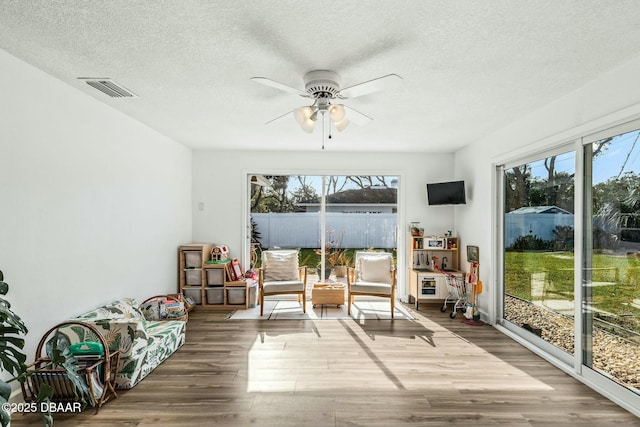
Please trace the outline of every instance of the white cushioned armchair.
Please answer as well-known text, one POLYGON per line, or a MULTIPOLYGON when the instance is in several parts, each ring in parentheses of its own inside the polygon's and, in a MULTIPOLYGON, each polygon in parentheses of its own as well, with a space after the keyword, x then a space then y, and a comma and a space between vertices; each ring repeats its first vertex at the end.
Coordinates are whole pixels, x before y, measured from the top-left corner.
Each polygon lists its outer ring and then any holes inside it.
POLYGON ((386 298, 390 299, 391 318, 394 318, 396 279, 396 272, 392 254, 388 252, 356 252, 355 257, 355 268, 350 268, 347 277, 347 286, 348 296, 347 300, 348 314, 351 315, 351 306, 354 302, 355 296, 373 296, 386 298))
POLYGON ((264 297, 269 295, 298 294, 298 301, 302 303, 303 313, 306 313, 306 290, 307 272, 306 267, 299 267, 297 250, 267 250, 262 252, 262 262, 261 267, 258 271, 259 277, 259 293, 260 315, 264 315, 264 297))

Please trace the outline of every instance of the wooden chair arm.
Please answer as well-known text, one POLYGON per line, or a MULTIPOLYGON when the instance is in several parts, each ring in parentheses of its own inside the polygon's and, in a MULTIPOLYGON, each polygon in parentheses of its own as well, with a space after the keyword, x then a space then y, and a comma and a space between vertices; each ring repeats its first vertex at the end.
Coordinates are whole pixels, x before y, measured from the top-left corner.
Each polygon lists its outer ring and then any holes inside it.
POLYGON ((258 274, 258 279, 259 289, 261 289, 263 288, 264 276, 264 270, 261 266, 260 268, 257 268, 258 274))

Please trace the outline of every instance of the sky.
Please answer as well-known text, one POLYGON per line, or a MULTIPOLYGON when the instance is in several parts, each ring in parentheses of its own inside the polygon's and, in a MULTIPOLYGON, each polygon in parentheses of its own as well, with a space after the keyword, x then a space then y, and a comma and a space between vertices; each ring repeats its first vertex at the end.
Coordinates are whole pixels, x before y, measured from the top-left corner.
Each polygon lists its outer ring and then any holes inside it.
MULTIPOLYGON (((306 175, 306 183, 310 185, 316 189, 318 196, 322 193, 322 176, 316 176, 306 175)), ((292 178, 289 181, 288 191, 292 192, 299 187, 299 180, 292 178)), ((359 188, 356 184, 349 181, 343 190, 359 188)), ((387 176, 387 181, 390 185, 393 177, 396 179, 396 185, 397 183, 397 177, 387 176)), ((341 177, 343 176, 339 175, 341 177)))
MULTIPOLYGON (((613 138, 608 148, 594 160, 593 173, 593 185, 606 181, 608 178, 617 177, 624 163, 623 172, 631 172, 640 173, 640 131, 633 131, 613 138), (625 165, 625 160, 628 155, 628 159, 625 165)), ((566 172, 572 174, 574 173, 574 151, 556 156, 555 168, 557 172, 566 172)), ((545 180, 547 175, 543 160, 531 163, 533 177, 538 177, 545 180)))
POLYGON ((623 172, 631 172, 640 173, 640 131, 634 131, 615 137, 612 141, 608 149, 594 160, 593 181, 594 184, 600 183, 612 177, 616 177, 624 164, 625 164, 623 172), (629 156, 626 165, 625 159, 629 156))
MULTIPOLYGON (((614 137, 607 149, 594 160, 593 175, 593 183, 594 185, 605 181, 610 178, 617 176, 624 163, 625 164, 623 172, 631 172, 640 173, 640 129, 614 137)), ((574 174, 575 155, 574 151, 556 156, 555 169, 558 172, 566 172, 570 174, 574 174)), ((547 174, 543 160, 531 163, 533 176, 546 180, 547 174)), ((317 193, 321 195, 321 176, 307 176, 307 182, 316 188, 317 193)), ((289 183, 289 191, 294 191, 298 186, 298 180, 292 179, 289 183)), ((344 189, 357 188, 355 184, 348 184, 344 189)))

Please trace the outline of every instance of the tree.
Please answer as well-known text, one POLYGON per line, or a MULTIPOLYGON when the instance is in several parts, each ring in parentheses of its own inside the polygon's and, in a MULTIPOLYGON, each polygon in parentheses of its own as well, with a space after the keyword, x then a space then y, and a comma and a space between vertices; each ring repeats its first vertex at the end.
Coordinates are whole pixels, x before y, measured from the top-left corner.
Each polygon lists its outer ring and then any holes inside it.
POLYGON ((291 193, 291 199, 294 204, 299 203, 320 203, 320 197, 317 193, 316 189, 311 185, 307 181, 307 176, 296 176, 295 178, 297 179, 299 184, 298 188, 291 193))
POLYGON ((531 168, 526 164, 524 165, 518 166, 505 171, 505 212, 510 212, 524 206, 530 206, 528 198, 531 176, 531 168))
POLYGON ((593 215, 599 218, 602 223, 607 224, 612 228, 640 228, 640 173, 626 172, 620 176, 595 185, 593 189, 593 215))
POLYGON ((270 187, 256 186, 251 202, 252 212, 291 212, 293 209, 293 205, 287 191, 288 186, 289 176, 271 176, 272 185, 270 187))

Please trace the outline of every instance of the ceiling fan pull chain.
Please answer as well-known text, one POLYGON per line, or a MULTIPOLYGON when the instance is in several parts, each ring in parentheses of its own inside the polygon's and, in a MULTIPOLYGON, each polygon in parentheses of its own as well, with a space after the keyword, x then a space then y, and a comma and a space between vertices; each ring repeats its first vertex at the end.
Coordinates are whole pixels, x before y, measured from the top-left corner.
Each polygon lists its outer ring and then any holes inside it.
POLYGON ((325 115, 323 110, 322 112, 322 150, 324 150, 325 146, 324 147, 325 141, 324 135, 325 129, 325 115))

